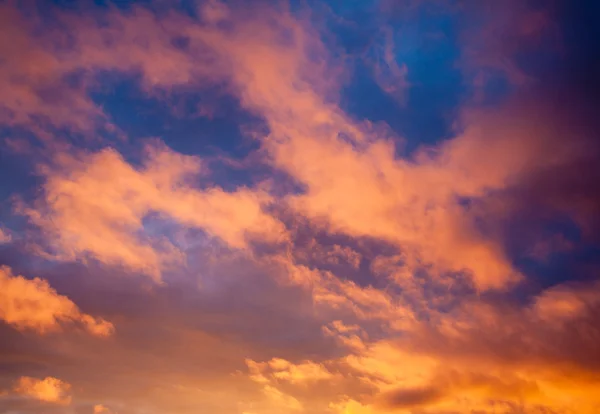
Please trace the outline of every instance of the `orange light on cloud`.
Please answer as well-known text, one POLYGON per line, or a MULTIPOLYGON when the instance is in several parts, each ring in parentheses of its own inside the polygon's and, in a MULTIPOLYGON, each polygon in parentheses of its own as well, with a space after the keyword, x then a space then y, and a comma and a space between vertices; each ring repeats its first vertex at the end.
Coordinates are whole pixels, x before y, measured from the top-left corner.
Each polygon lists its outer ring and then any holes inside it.
POLYGON ((70 384, 53 377, 47 377, 43 379, 39 379, 30 377, 20 377, 14 387, 14 391, 19 394, 45 402, 62 405, 69 405, 72 398, 69 393, 71 388, 70 384))
POLYGON ((112 335, 115 327, 109 322, 101 318, 97 318, 81 312, 77 306, 65 296, 59 294, 44 280, 36 278, 30 280, 18 275, 14 275, 9 267, 4 266, 0 268, 0 320, 23 330, 31 329, 42 334, 51 331, 62 330, 62 324, 76 323, 81 325, 92 334, 103 337, 112 335))

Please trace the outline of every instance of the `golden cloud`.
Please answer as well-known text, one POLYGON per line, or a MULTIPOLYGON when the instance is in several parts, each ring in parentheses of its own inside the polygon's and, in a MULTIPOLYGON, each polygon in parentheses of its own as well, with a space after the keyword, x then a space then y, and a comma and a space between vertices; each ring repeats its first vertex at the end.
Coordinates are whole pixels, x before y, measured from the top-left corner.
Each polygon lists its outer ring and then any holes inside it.
POLYGON ((8 266, 0 266, 0 319, 6 323, 22 330, 30 329, 43 334, 50 331, 60 330, 63 323, 76 323, 81 325, 93 335, 105 337, 113 333, 114 327, 111 323, 101 318, 97 318, 81 312, 77 306, 65 296, 60 295, 44 280, 38 278, 28 279, 18 275, 14 275, 8 266))
POLYGON ((14 387, 14 391, 18 394, 32 398, 40 401, 62 405, 70 405, 72 398, 69 393, 72 386, 68 383, 53 377, 47 377, 43 379, 39 379, 30 377, 20 377, 14 387))

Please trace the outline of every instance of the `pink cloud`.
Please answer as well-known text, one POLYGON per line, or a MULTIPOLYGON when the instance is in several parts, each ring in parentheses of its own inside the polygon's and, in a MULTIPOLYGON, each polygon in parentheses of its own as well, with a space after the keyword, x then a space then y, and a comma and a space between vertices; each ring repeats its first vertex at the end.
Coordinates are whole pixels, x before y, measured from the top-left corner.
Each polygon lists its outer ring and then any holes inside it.
POLYGON ((144 230, 143 219, 151 213, 160 213, 185 226, 202 229, 212 236, 218 237, 233 248, 245 248, 252 236, 268 242, 276 242, 285 238, 285 230, 279 222, 263 210, 271 199, 265 191, 241 188, 233 192, 227 192, 217 187, 200 190, 191 186, 189 179, 199 174, 202 167, 198 158, 175 153, 164 147, 149 147, 144 165, 138 168, 131 166, 114 150, 107 149, 95 154, 81 154, 77 160, 65 154, 58 159, 56 167, 44 170, 47 180, 44 186, 44 195, 34 207, 21 206, 21 212, 42 229, 53 246, 55 258, 68 260, 83 259, 88 255, 107 264, 118 264, 160 280, 161 271, 167 266, 181 261, 185 255, 165 237, 139 236, 144 230))

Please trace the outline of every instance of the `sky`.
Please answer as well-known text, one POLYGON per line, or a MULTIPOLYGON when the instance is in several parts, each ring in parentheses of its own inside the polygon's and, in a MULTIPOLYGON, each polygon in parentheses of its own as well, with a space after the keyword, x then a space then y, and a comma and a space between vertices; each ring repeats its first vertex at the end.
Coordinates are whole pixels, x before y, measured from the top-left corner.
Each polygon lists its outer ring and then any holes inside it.
POLYGON ((599 2, 548 0, 147 0, 131 1, 5 0, 0 5, 0 414, 600 414, 600 195, 595 186, 600 179, 600 57, 599 2))

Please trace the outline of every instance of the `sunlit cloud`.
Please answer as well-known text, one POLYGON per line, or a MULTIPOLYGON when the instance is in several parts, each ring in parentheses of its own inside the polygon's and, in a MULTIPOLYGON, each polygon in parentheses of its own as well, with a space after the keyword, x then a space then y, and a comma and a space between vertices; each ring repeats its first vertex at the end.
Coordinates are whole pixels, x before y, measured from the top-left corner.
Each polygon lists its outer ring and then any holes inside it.
POLYGON ((47 377, 43 379, 39 379, 30 377, 20 377, 14 387, 14 392, 40 401, 62 405, 70 405, 72 398, 70 395, 71 384, 65 382, 53 377, 47 377))
POLYGON ((98 404, 93 406, 93 414, 108 414, 112 412, 109 408, 102 404, 98 404))
POLYGON ((144 235, 143 219, 151 213, 163 214, 181 224, 202 229, 219 238, 234 248, 244 248, 252 234, 265 241, 277 241, 285 237, 285 231, 278 221, 263 211, 263 207, 271 201, 269 195, 263 191, 241 188, 235 192, 227 192, 217 187, 204 190, 196 189, 189 184, 192 177, 201 171, 200 159, 175 153, 165 148, 149 148, 145 165, 139 170, 129 164, 115 151, 108 149, 95 154, 82 154, 83 161, 69 157, 61 158, 56 171, 48 171, 44 197, 34 208, 22 207, 21 212, 46 231, 58 259, 70 259, 85 258, 86 253, 107 264, 120 264, 160 280, 161 270, 168 264, 182 261, 185 254, 166 238, 153 239, 144 235), (113 173, 113 179, 107 179, 107 172, 113 173))
POLYGON ((246 362, 253 375, 252 379, 260 383, 268 382, 269 380, 264 373, 270 371, 269 376, 275 379, 293 383, 299 383, 326 380, 331 379, 334 375, 324 367, 310 361, 306 361, 299 364, 294 364, 286 360, 274 357, 271 361, 260 363, 250 360, 246 362))
POLYGON ((19 275, 14 275, 11 269, 3 265, 0 269, 0 285, 2 289, 0 305, 0 320, 19 329, 36 331, 42 334, 51 331, 61 330, 63 324, 79 324, 93 335, 102 336, 110 336, 113 332, 115 327, 111 323, 101 318, 94 317, 81 311, 70 299, 57 293, 45 280, 37 278, 27 279, 19 275))

